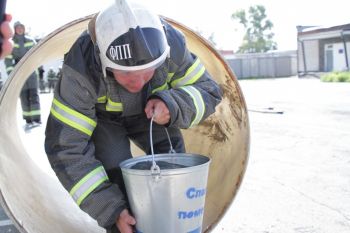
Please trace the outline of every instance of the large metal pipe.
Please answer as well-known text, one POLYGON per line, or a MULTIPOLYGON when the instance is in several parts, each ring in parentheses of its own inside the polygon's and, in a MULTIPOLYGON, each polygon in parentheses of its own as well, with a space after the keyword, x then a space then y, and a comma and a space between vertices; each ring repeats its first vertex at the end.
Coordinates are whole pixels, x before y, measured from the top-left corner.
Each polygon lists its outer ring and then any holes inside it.
MULTIPOLYGON (((19 93, 27 77, 39 66, 63 57, 80 33, 87 28, 87 24, 92 15, 72 22, 58 29, 41 40, 20 62, 14 69, 2 90, 0 98, 0 200, 5 210, 16 226, 21 232, 42 233, 52 232, 59 233, 92 233, 105 232, 102 228, 98 227, 95 221, 77 207, 72 199, 53 174, 45 155, 31 155, 21 141, 16 119, 16 112, 19 93), (44 166, 40 166, 32 160, 32 156, 42 158, 44 166)), ((191 129, 183 131, 188 152, 206 155, 212 158, 210 167, 203 229, 208 232, 215 227, 232 202, 242 181, 248 159, 250 137, 248 115, 245 101, 237 80, 229 67, 221 56, 205 40, 188 28, 170 19, 166 20, 183 32, 185 36, 190 49, 198 55, 214 78, 220 85, 224 93, 223 101, 217 108, 216 113, 200 125, 191 129)))

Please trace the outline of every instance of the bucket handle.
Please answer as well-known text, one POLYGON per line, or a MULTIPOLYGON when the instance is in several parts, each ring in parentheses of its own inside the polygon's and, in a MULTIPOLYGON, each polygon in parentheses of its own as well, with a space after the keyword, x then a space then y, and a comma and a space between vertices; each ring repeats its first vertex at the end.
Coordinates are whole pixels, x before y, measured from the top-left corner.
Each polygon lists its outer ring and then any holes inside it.
MULTIPOLYGON (((150 143, 152 158, 151 174, 156 176, 160 175, 160 167, 156 164, 154 155, 153 142, 153 136, 152 131, 153 133, 153 127, 154 115, 153 115, 150 122, 150 143)), ((164 127, 165 131, 166 132, 170 147, 169 153, 176 153, 176 152, 173 148, 170 137, 168 131, 166 127, 164 127)))

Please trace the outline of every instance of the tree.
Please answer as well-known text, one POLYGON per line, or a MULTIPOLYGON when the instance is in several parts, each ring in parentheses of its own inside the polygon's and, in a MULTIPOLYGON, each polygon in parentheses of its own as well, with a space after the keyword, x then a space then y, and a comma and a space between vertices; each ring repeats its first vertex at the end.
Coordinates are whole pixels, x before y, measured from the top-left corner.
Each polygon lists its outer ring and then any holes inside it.
POLYGON ((273 41, 274 32, 272 32, 273 24, 267 17, 265 7, 261 5, 256 5, 254 6, 250 6, 248 12, 248 17, 245 10, 239 10, 232 14, 231 18, 234 20, 238 20, 240 24, 242 24, 245 30, 245 33, 242 44, 239 48, 238 52, 243 53, 251 53, 264 52, 277 49, 277 43, 273 41))
POLYGON ((213 33, 211 33, 207 39, 209 40, 207 41, 210 41, 215 48, 217 45, 217 43, 215 41, 215 34, 213 33))
POLYGON ((196 33, 200 35, 204 38, 208 40, 211 43, 214 48, 215 46, 216 48, 217 44, 215 41, 215 33, 211 33, 210 35, 205 35, 207 34, 202 31, 203 30, 198 29, 194 31, 196 32, 196 33))

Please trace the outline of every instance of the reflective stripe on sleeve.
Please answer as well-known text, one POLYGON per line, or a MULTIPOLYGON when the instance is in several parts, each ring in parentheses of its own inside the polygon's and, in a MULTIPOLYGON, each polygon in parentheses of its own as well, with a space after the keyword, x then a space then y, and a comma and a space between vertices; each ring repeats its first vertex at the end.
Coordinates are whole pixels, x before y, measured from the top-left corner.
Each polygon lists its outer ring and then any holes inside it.
POLYGON ((122 103, 118 102, 114 102, 110 99, 109 98, 106 105, 106 109, 107 111, 118 112, 122 112, 123 110, 123 108, 122 103))
POLYGON ((71 189, 70 194, 75 201, 78 205, 79 206, 86 197, 102 183, 107 180, 108 180, 108 177, 103 167, 101 166, 95 169, 89 173, 84 177, 71 189))
POLYGON ((68 125, 75 129, 76 129, 90 136, 91 136, 96 126, 96 122, 95 121, 76 111, 68 107, 61 103, 56 99, 54 99, 53 102, 51 109, 51 113, 55 118, 68 125))
POLYGON ((167 75, 166 82, 162 85, 157 88, 156 87, 153 91, 152 89, 152 94, 156 93, 156 92, 164 90, 168 90, 169 89, 169 85, 168 85, 171 79, 174 75, 176 73, 168 73, 167 75))
POLYGON ((198 57, 194 64, 193 63, 191 67, 189 67, 184 76, 178 79, 174 80, 171 84, 172 87, 179 87, 187 85, 190 85, 194 83, 202 76, 205 71, 205 68, 202 63, 201 63, 199 58, 198 57))
POLYGON ((166 81, 162 86, 159 87, 154 89, 153 91, 152 89, 152 94, 153 94, 159 91, 166 90, 168 89, 168 85, 166 81))
POLYGON ((26 42, 25 44, 24 42, 24 47, 30 47, 34 46, 34 42, 26 42))
POLYGON ((168 73, 167 76, 167 82, 169 82, 174 75, 176 73, 168 73))
POLYGON ((197 89, 192 86, 183 86, 185 87, 180 87, 180 88, 190 95, 192 99, 196 109, 196 115, 192 122, 190 126, 196 125, 200 122, 203 117, 205 110, 205 105, 201 94, 197 89))

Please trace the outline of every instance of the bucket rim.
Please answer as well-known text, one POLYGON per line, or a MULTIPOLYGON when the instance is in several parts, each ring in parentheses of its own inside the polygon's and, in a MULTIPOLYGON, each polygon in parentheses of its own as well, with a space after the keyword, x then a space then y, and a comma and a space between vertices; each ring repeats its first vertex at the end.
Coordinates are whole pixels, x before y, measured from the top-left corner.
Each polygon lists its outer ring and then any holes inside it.
MULTIPOLYGON (((194 158, 202 161, 200 164, 181 168, 161 169, 161 175, 173 175, 180 174, 189 173, 189 171, 193 172, 199 170, 207 169, 208 168, 212 158, 202 155, 198 154, 186 153, 166 153, 162 154, 154 154, 155 162, 160 161, 167 159, 173 159, 176 157, 177 159, 190 158, 194 158)), ((122 161, 119 165, 122 171, 122 173, 126 173, 136 175, 148 176, 152 176, 151 171, 149 170, 133 169, 129 168, 137 162, 152 161, 152 155, 144 155, 135 157, 122 161)))

